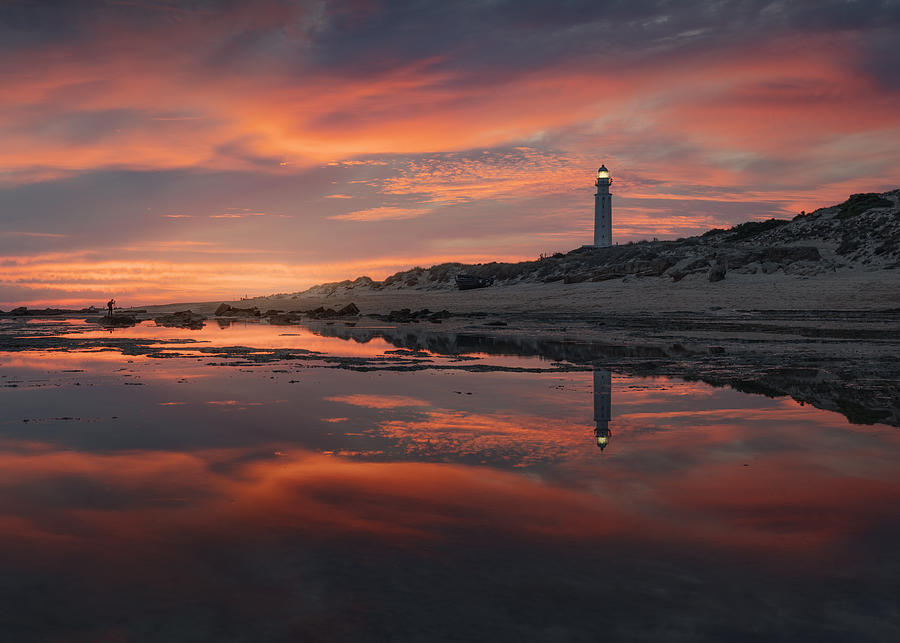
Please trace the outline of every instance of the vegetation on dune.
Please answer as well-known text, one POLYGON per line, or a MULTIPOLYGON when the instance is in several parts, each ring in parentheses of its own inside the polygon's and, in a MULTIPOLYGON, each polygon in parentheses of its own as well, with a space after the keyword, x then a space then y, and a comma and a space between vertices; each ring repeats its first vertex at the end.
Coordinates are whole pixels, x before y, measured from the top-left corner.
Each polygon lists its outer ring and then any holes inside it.
POLYGON ((771 218, 763 221, 750 221, 735 226, 728 231, 731 233, 728 238, 732 241, 738 241, 754 237, 762 233, 779 227, 788 224, 789 220, 771 218))
POLYGON ((892 207, 893 203, 889 200, 876 193, 862 193, 851 195, 847 201, 839 205, 839 210, 834 218, 842 220, 852 218, 862 214, 874 208, 881 208, 892 207))

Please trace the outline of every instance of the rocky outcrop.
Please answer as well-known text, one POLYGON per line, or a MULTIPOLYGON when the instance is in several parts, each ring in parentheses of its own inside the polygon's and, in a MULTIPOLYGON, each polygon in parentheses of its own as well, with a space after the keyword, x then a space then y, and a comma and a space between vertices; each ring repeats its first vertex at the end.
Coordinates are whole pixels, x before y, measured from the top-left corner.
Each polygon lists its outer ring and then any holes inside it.
POLYGON ((255 307, 247 308, 242 308, 234 307, 224 303, 221 303, 214 313, 215 316, 230 317, 260 317, 261 315, 259 309, 255 307))
POLYGON ((166 315, 162 315, 155 318, 154 321, 157 326, 174 327, 192 329, 200 329, 204 327, 204 321, 206 318, 202 315, 194 313, 190 310, 185 310, 166 315))
POLYGON ((331 308, 321 307, 304 311, 297 311, 287 312, 272 310, 263 315, 270 324, 292 324, 300 321, 304 318, 312 320, 327 320, 339 318, 355 317, 359 315, 360 310, 354 303, 350 303, 337 310, 331 308))
POLYGON ((359 315, 359 308, 352 302, 337 310, 331 308, 319 307, 315 309, 303 311, 310 319, 330 319, 344 317, 353 317, 359 315))
POLYGON ((708 275, 708 281, 712 283, 724 280, 727 272, 728 266, 727 258, 723 257, 716 257, 712 263, 708 275))
POLYGON ((303 313, 299 312, 292 312, 271 314, 267 313, 265 316, 267 322, 272 325, 288 325, 297 323, 303 319, 303 313))
POLYGON ((390 311, 388 315, 371 314, 370 317, 386 322, 403 323, 428 322, 435 323, 440 323, 445 319, 452 317, 452 313, 446 310, 438 311, 432 311, 428 309, 423 309, 416 311, 406 308, 403 309, 390 311))
POLYGON ((113 315, 106 315, 99 317, 86 319, 87 322, 92 323, 96 323, 107 328, 121 328, 134 326, 137 322, 136 317, 129 315, 115 314, 113 315))

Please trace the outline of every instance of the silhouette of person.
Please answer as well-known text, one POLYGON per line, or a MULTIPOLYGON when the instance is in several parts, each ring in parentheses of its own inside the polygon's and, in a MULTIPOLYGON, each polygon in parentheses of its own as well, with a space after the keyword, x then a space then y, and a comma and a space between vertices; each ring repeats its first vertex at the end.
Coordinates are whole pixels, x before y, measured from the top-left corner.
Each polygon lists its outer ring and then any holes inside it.
POLYGON ((110 299, 108 303, 107 304, 108 312, 108 316, 112 317, 113 313, 113 309, 115 304, 116 303, 114 299, 110 299))

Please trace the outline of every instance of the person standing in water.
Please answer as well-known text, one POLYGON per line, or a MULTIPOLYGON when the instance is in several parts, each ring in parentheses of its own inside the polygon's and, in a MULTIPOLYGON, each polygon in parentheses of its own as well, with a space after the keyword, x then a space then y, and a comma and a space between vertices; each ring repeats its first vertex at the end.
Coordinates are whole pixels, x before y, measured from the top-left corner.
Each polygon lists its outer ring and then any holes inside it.
POLYGON ((113 316, 113 310, 115 303, 116 303, 114 299, 110 299, 108 303, 107 304, 108 312, 108 316, 111 317, 113 316))

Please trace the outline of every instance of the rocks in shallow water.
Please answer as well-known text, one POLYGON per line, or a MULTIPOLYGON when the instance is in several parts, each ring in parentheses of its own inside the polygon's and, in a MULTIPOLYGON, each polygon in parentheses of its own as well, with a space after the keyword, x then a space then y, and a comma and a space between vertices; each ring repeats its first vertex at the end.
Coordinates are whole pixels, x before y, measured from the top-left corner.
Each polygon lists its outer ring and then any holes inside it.
POLYGON ((302 318, 302 312, 290 312, 286 313, 271 314, 266 313, 266 317, 269 324, 274 325, 287 325, 299 322, 302 318))
POLYGON ((337 316, 338 314, 336 310, 329 308, 322 307, 318 307, 318 308, 305 311, 305 314, 311 319, 329 319, 337 316))
POLYGON ((155 318, 154 321, 157 326, 175 327, 193 329, 203 329, 205 317, 190 310, 185 310, 166 315, 162 315, 155 318))
POLYGON ((443 319, 451 318, 452 314, 448 310, 432 311, 426 308, 417 311, 413 311, 408 308, 398 310, 395 310, 386 315, 371 314, 370 316, 383 321, 401 323, 412 323, 425 321, 435 323, 441 323, 443 319))
POLYGON ((260 317, 260 312, 257 307, 243 308, 234 307, 224 303, 222 303, 216 310, 214 314, 217 316, 240 317, 260 317))
POLYGON ((305 314, 312 319, 331 319, 337 317, 357 316, 359 313, 359 308, 352 302, 338 310, 330 308, 319 307, 315 309, 305 311, 305 314))
POLYGON ((110 316, 106 315, 101 317, 86 319, 87 322, 97 323, 102 326, 109 328, 124 327, 134 326, 137 322, 135 317, 128 315, 115 314, 110 316))

